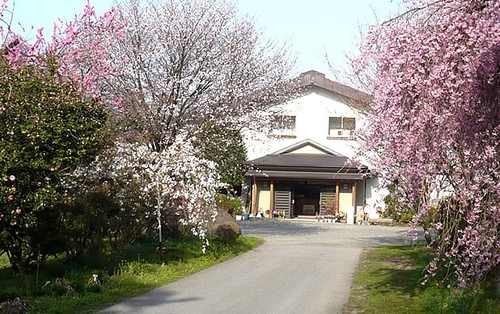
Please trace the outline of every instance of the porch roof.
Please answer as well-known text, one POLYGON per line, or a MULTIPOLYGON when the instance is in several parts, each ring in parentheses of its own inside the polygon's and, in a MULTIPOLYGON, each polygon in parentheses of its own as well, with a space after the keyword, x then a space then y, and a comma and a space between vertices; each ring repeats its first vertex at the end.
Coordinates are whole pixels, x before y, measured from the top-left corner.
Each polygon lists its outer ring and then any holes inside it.
POLYGON ((258 167, 289 167, 298 168, 296 167, 305 168, 343 168, 345 165, 348 159, 344 157, 322 154, 286 154, 274 155, 274 154, 265 156, 246 162, 249 164, 258 167))
POLYGON ((358 167, 347 165, 348 158, 341 156, 322 154, 283 154, 277 155, 272 154, 246 162, 252 168, 246 172, 246 176, 250 177, 261 178, 267 177, 281 179, 296 179, 300 180, 305 179, 334 180, 364 180, 364 174, 369 170, 366 166, 358 167))
POLYGON ((359 181, 364 179, 364 173, 334 172, 323 172, 301 171, 287 171, 265 170, 248 170, 245 175, 249 177, 256 178, 270 178, 274 179, 303 180, 354 180, 359 181))

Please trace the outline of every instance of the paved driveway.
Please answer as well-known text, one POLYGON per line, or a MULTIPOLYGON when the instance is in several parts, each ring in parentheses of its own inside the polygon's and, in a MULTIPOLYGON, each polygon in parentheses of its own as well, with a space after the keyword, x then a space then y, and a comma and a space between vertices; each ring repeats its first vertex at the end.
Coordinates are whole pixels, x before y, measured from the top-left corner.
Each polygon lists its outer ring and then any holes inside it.
POLYGON ((353 274, 361 253, 364 248, 382 245, 397 245, 407 243, 406 228, 379 226, 334 224, 298 221, 239 221, 243 234, 261 237, 266 240, 265 244, 247 253, 178 281, 105 309, 100 313, 191 313, 195 314, 224 313, 263 313, 338 313, 348 299, 353 274))

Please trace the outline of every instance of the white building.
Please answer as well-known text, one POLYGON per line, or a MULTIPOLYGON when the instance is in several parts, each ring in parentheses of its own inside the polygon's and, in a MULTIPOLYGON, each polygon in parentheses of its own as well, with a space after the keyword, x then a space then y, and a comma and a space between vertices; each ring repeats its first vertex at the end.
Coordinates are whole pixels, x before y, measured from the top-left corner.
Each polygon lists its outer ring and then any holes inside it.
POLYGON ((246 182, 249 187, 247 210, 256 215, 272 216, 278 213, 288 218, 324 215, 347 216, 347 222, 354 223, 355 217, 361 217, 367 203, 372 208, 381 205, 376 193, 377 179, 368 178, 369 168, 363 165, 357 165, 347 162, 355 154, 358 144, 353 135, 355 130, 364 124, 366 114, 369 110, 370 95, 328 79, 320 72, 310 71, 300 75, 298 79, 305 91, 296 98, 277 106, 279 114, 276 118, 279 122, 277 127, 265 136, 266 140, 249 140, 247 144, 249 163, 253 168, 246 173, 246 182))

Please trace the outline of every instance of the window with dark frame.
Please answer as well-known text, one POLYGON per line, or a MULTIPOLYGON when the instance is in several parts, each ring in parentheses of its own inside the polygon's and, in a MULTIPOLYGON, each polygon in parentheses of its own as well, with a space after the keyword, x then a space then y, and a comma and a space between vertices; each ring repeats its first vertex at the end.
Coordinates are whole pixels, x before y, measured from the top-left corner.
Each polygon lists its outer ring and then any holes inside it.
POLYGON ((281 131, 290 131, 295 132, 296 117, 294 116, 287 115, 277 116, 277 129, 281 131))
POLYGON ((296 121, 296 116, 288 115, 280 115, 275 117, 274 129, 273 134, 274 136, 283 137, 295 137, 296 121))
POLYGON ((356 127, 356 122, 354 117, 329 117, 329 121, 328 134, 329 136, 338 137, 347 137, 351 136, 356 127))

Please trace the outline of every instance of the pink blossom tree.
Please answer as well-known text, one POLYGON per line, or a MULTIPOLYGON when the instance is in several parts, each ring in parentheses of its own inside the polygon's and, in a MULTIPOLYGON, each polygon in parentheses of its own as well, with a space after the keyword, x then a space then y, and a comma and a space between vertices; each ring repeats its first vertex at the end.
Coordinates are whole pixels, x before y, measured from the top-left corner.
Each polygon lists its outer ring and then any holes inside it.
POLYGON ((371 27, 361 48, 363 54, 355 61, 358 73, 375 68, 371 75, 371 87, 373 91, 373 114, 364 132, 366 140, 362 149, 364 159, 376 167, 380 177, 391 190, 393 199, 397 199, 403 208, 411 207, 417 211, 412 224, 438 229, 436 234, 428 233, 428 238, 437 253, 428 268, 430 276, 435 276, 439 270, 447 270, 444 282, 460 288, 473 287, 484 280, 489 272, 500 264, 500 178, 498 174, 500 167, 500 97, 500 2, 481 0, 466 1, 456 0, 416 0, 404 2, 407 6, 404 13, 386 22, 371 27))
MULTIPOLYGON (((123 31, 125 24, 117 21, 115 8, 105 12, 102 16, 98 16, 90 2, 84 7, 83 13, 75 16, 72 21, 66 22, 60 20, 54 23, 51 39, 46 39, 43 34, 43 28, 38 29, 34 40, 29 40, 22 34, 17 34, 12 31, 9 20, 1 19, 0 32, 5 48, 5 58, 9 60, 13 68, 25 65, 31 65, 49 71, 55 81, 71 85, 75 92, 81 93, 82 98, 93 98, 97 99, 101 97, 102 83, 115 74, 106 55, 106 48, 113 44, 122 40, 124 35, 123 31)), ((4 0, 1 9, 2 16, 9 16, 15 12, 9 11, 8 0, 4 0)))
MULTIPOLYGON (((59 180, 63 175, 82 163, 91 161, 107 141, 105 108, 99 96, 99 81, 113 74, 104 59, 99 58, 108 44, 104 39, 85 44, 89 35, 119 39, 122 25, 114 22, 113 10, 98 18, 91 6, 87 5, 83 14, 66 24, 60 23, 54 29, 54 35, 49 43, 42 35, 42 30, 38 31, 36 40, 28 41, 21 35, 13 33, 7 21, 0 29, 3 40, 0 59, 0 242, 0 254, 6 252, 14 269, 21 271, 28 264, 36 261, 45 248, 40 244, 44 235, 40 235, 40 216, 63 198, 59 180)), ((0 17, 8 17, 8 1, 3 1, 0 11, 0 17)))

